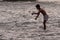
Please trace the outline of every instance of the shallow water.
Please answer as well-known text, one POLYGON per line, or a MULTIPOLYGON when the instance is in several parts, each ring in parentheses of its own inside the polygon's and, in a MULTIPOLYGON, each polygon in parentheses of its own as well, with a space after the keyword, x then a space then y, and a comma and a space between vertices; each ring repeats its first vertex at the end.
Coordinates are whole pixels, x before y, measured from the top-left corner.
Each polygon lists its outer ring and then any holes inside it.
POLYGON ((45 31, 43 30, 43 26, 42 21, 43 23, 43 17, 41 13, 38 19, 39 20, 34 20, 34 19, 36 15, 32 16, 31 14, 33 11, 37 12, 36 8, 35 7, 36 4, 39 4, 36 2, 37 3, 33 2, 0 2, 0 40, 59 40, 60 38, 60 30, 59 32, 60 28, 60 13, 59 15, 60 11, 60 7, 59 9, 60 5, 60 4, 54 3, 56 2, 52 3, 46 2, 42 2, 38 3, 41 5, 41 8, 45 9, 48 15, 49 15, 49 19, 47 23, 47 30, 45 31))

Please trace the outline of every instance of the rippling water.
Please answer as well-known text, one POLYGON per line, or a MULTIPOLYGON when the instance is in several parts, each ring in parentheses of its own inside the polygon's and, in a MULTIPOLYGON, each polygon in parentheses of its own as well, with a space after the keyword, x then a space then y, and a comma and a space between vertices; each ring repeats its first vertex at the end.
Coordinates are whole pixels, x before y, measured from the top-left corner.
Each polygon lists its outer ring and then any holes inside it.
POLYGON ((60 40, 60 30, 59 32, 60 28, 60 4, 58 4, 54 2, 55 3, 51 2, 50 3, 48 2, 39 2, 41 3, 33 2, 0 2, 0 40, 60 40), (43 17, 41 13, 38 19, 39 20, 34 20, 34 17, 37 15, 32 16, 31 13, 34 12, 32 11, 37 12, 36 8, 35 7, 36 4, 40 4, 41 5, 41 9, 42 7, 45 11, 46 9, 47 14, 49 15, 49 19, 47 23, 47 30, 45 31, 43 30, 43 26, 42 21, 43 23, 43 17))

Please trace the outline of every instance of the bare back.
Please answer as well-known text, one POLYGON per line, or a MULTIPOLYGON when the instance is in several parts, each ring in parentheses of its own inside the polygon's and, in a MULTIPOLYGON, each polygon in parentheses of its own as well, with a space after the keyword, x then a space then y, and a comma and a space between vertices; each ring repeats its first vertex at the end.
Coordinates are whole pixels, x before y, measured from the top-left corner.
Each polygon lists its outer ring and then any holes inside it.
POLYGON ((42 16, 47 15, 45 10, 41 9, 40 8, 40 12, 44 15, 42 16))

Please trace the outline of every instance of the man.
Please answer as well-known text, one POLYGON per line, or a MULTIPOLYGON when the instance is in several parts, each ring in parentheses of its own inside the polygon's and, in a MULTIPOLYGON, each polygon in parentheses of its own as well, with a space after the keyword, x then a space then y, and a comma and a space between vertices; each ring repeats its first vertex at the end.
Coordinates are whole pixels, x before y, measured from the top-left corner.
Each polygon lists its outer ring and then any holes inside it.
POLYGON ((44 18, 43 24, 44 26, 44 30, 46 30, 46 23, 48 19, 48 16, 45 10, 39 7, 41 6, 38 4, 37 3, 36 7, 38 11, 38 13, 32 13, 32 15, 35 14, 37 15, 35 19, 36 21, 39 16, 41 12, 42 13, 44 18))

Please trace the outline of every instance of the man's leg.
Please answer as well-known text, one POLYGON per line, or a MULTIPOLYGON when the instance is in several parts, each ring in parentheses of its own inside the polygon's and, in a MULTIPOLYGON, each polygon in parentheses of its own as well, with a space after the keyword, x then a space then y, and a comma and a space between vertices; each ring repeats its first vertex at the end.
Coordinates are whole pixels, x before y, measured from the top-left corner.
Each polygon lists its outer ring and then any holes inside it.
POLYGON ((44 30, 46 30, 46 21, 45 19, 43 23, 44 27, 44 30))

